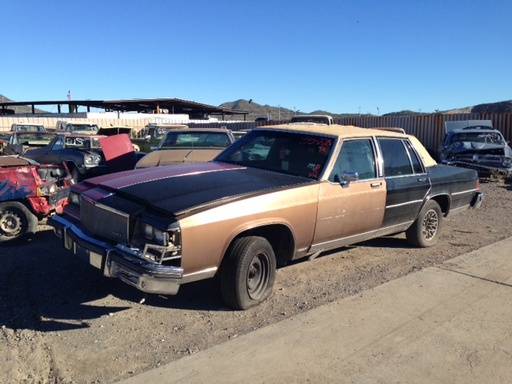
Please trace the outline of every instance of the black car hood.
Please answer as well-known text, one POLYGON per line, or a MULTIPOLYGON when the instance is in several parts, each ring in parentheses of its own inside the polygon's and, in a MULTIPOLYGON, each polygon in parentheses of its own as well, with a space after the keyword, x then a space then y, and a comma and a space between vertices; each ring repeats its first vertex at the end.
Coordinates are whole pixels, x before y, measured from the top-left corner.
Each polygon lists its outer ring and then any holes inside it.
POLYGON ((176 216, 195 210, 209 207, 244 197, 307 184, 315 182, 314 180, 263 170, 214 162, 184 165, 155 167, 140 169, 102 176, 84 181, 88 184, 93 184, 116 195, 149 206, 176 216))

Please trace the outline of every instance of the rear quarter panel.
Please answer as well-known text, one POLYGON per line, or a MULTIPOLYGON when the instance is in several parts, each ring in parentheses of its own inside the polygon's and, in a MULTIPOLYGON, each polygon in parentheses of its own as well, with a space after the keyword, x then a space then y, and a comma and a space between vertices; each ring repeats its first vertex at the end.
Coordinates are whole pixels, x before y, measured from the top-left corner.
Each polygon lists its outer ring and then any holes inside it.
POLYGON ((478 173, 474 170, 458 167, 449 166, 440 164, 433 167, 426 168, 432 183, 432 188, 431 195, 448 195, 450 200, 447 213, 460 209, 465 208, 469 205, 475 193, 478 189, 478 173))

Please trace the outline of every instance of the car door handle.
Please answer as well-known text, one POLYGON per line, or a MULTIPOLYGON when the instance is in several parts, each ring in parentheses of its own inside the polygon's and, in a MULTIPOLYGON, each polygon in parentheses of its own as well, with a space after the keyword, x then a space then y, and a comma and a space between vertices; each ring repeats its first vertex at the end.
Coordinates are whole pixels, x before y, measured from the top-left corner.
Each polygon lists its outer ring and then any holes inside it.
POLYGON ((382 184, 382 182, 373 182, 375 183, 371 183, 371 188, 377 188, 381 186, 382 184))
POLYGON ((423 177, 419 177, 418 180, 420 182, 426 182, 428 179, 429 178, 423 177))

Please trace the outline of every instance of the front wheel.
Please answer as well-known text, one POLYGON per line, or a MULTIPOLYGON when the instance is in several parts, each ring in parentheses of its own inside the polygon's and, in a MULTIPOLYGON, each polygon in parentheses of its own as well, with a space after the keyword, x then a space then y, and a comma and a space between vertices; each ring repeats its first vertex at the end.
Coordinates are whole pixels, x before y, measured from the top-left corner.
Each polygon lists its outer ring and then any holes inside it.
POLYGON ((8 202, 0 203, 0 243, 7 242, 14 242, 19 240, 25 236, 32 235, 37 231, 38 219, 26 206, 19 202, 14 201, 12 202, 8 202))
POLYGON ((226 254, 221 267, 221 290, 222 296, 226 304, 235 309, 247 309, 256 306, 268 298, 272 292, 274 282, 275 278, 276 262, 274 251, 268 241, 261 237, 252 236, 236 239, 231 245, 226 254))
POLYGON ((80 182, 81 180, 82 182, 82 177, 79 171, 76 167, 73 167, 71 173, 72 182, 75 184, 80 182))
POLYGON ((429 247, 436 244, 441 233, 442 225, 442 212, 438 203, 433 200, 429 200, 424 206, 420 212, 416 220, 406 232, 406 238, 409 243, 415 246, 422 247, 429 247))

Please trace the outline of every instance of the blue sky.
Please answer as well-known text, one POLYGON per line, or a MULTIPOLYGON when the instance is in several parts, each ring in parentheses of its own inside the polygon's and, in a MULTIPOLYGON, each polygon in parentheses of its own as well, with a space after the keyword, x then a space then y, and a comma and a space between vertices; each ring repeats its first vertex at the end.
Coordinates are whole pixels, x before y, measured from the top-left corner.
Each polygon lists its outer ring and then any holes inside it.
POLYGON ((67 0, 0 0, 3 15, 0 25, 0 94, 16 101, 37 100, 65 100, 70 89, 72 99, 96 99, 177 98, 213 105, 240 99, 253 99, 256 103, 298 110, 306 113, 321 109, 334 113, 386 113, 404 110, 430 112, 512 99, 512 0, 436 0, 429 1, 411 0, 252 0, 146 0, 67 0))

